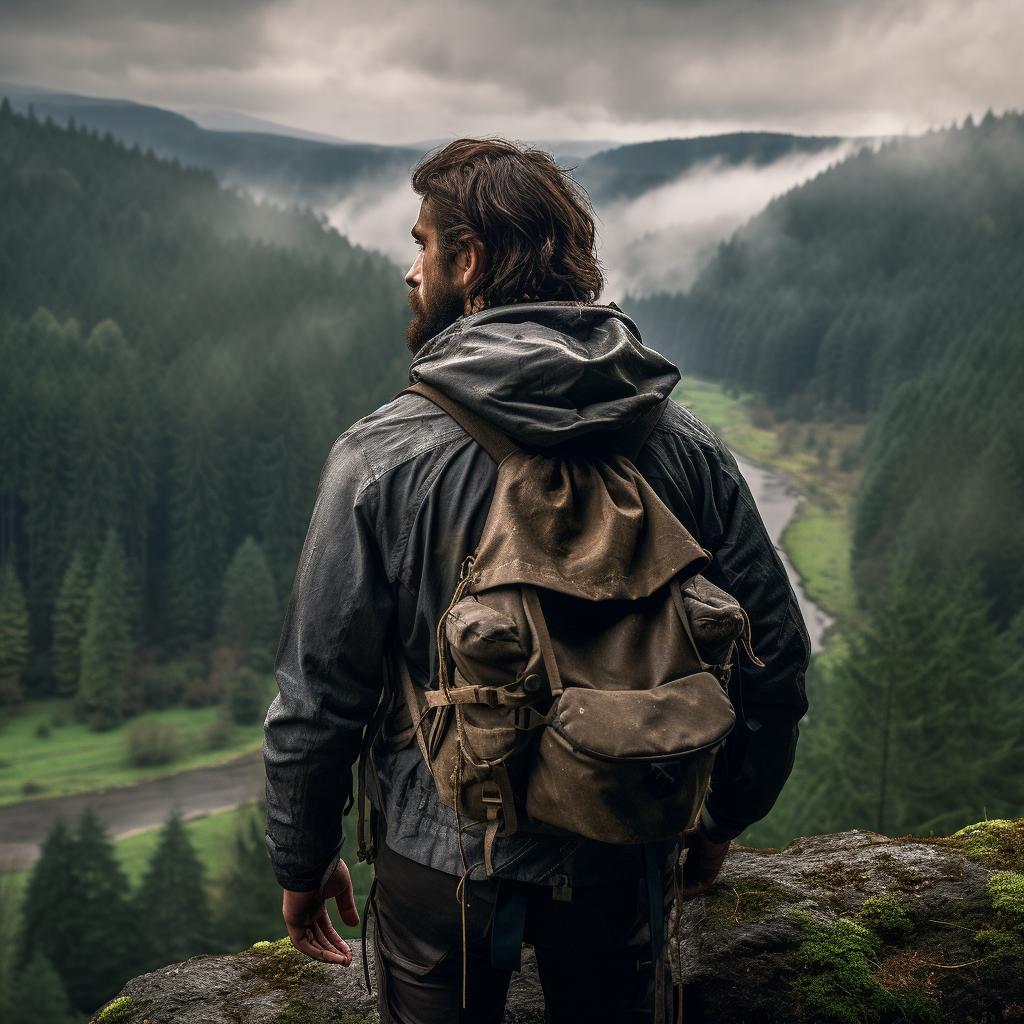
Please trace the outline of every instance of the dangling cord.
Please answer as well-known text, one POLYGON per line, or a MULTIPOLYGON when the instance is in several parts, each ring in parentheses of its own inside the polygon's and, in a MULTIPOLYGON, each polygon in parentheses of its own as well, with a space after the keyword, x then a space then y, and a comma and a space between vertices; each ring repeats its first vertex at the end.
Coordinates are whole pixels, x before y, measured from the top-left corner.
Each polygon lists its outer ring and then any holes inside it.
POLYGON ((446 631, 446 625, 448 616, 457 603, 462 599, 471 581, 471 572, 475 556, 470 554, 463 562, 460 574, 460 579, 449 605, 439 621, 436 634, 439 663, 438 669, 440 686, 446 697, 450 698, 450 684, 448 670, 448 645, 446 631))

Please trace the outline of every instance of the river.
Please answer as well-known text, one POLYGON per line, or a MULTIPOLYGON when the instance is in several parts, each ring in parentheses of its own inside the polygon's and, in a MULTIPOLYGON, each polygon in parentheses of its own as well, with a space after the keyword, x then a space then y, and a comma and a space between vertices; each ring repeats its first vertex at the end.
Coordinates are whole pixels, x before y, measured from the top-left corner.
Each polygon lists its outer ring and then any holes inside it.
POLYGON ((783 475, 755 464, 733 452, 742 473, 751 491, 769 535, 777 549, 795 592, 810 636, 812 652, 816 653, 823 649, 823 635, 833 620, 810 600, 803 590, 801 581, 785 552, 779 546, 782 533, 792 518, 802 499, 783 475))
MULTIPOLYGON (((120 838, 161 825, 174 808, 186 819, 223 811, 260 794, 263 785, 262 758, 257 751, 227 763, 191 770, 133 786, 56 798, 36 800, 0 807, 0 872, 30 865, 37 857, 39 845, 57 816, 72 821, 86 804, 93 807, 113 837, 120 838)), ((756 465, 737 455, 737 461, 752 493, 772 541, 777 547, 782 533, 792 517, 801 499, 781 474, 756 465)), ((814 652, 822 649, 822 635, 832 620, 808 599, 784 550, 778 551, 792 583, 806 621, 814 652)))

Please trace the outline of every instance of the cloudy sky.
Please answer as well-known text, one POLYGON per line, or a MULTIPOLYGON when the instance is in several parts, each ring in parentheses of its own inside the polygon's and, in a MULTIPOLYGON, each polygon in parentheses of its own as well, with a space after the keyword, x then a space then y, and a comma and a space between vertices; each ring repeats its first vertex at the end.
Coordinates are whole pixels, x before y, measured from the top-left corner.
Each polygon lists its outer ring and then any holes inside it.
POLYGON ((1024 107, 1024 78, 1016 66, 1024 33, 1022 0, 531 0, 109 0, 0 0, 0 81, 134 100, 177 109, 227 109, 345 138, 394 143, 494 132, 525 139, 608 139, 627 141, 741 129, 771 129, 815 133, 873 135, 925 129, 993 110, 1024 107))

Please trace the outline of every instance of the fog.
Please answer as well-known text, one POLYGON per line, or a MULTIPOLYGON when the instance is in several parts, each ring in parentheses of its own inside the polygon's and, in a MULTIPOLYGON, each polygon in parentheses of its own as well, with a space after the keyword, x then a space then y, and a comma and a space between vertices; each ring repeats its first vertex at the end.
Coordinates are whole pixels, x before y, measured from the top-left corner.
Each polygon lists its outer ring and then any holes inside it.
MULTIPOLYGON (((687 289, 718 244, 776 196, 813 177, 850 153, 857 144, 850 142, 813 155, 798 154, 765 166, 704 164, 679 179, 632 200, 600 204, 597 209, 599 252, 608 279, 603 299, 619 301, 626 293, 638 295, 687 289)), ((356 244, 383 252, 404 269, 415 259, 415 248, 409 233, 418 213, 419 199, 406 184, 385 188, 361 187, 325 211, 330 224, 356 244)))

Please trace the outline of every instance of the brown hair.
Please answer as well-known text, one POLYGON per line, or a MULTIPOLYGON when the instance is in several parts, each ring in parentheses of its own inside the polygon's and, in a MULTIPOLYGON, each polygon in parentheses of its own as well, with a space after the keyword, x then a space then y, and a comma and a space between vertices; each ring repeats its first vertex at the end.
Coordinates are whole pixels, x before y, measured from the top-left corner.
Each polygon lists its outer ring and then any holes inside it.
POLYGON ((458 139, 420 162, 412 175, 412 188, 424 198, 437 230, 441 257, 450 261, 462 248, 467 235, 480 240, 486 253, 484 272, 473 284, 467 297, 471 305, 479 300, 487 307, 523 301, 561 301, 593 302, 600 294, 604 281, 596 255, 594 218, 586 192, 545 152, 522 148, 500 139, 458 139))

